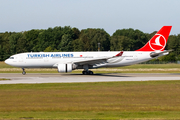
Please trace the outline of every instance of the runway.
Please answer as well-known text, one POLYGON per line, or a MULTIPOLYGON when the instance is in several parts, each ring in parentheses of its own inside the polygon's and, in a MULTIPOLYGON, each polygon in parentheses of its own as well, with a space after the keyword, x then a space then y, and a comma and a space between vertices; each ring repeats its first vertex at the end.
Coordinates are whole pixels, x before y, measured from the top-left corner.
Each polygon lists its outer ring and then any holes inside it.
POLYGON ((0 78, 4 78, 9 79, 11 80, 0 80, 0 84, 25 84, 44 83, 72 83, 91 82, 104 82, 123 81, 147 81, 166 80, 180 80, 180 74, 178 73, 125 73, 107 74, 99 74, 91 75, 73 74, 61 74, 57 73, 53 74, 53 73, 48 74, 44 73, 43 74, 39 73, 29 73, 25 75, 23 75, 19 73, 0 73, 0 78))

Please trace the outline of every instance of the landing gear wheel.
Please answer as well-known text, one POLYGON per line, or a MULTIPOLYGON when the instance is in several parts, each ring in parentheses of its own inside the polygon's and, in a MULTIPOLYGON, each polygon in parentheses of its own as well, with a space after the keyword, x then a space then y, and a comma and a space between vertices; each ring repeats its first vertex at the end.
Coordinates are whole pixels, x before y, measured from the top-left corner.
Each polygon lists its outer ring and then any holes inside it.
POLYGON ((24 68, 21 69, 23 70, 22 74, 25 75, 26 73, 24 68))
POLYGON ((91 71, 82 71, 82 74, 85 75, 92 75, 95 74, 91 71))
POLYGON ((89 71, 89 75, 93 75, 93 71, 89 71))
POLYGON ((83 71, 82 73, 83 75, 87 75, 89 73, 87 71, 83 71))
POLYGON ((21 73, 24 75, 27 73, 24 71, 21 73))

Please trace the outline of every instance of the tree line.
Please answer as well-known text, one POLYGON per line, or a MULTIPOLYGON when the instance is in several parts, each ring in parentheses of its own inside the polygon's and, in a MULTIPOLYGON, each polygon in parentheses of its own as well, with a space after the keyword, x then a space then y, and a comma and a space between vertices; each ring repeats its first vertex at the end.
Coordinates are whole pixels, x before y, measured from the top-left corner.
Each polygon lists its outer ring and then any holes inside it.
MULTIPOLYGON (((103 51, 133 51, 138 49, 145 45, 148 41, 156 32, 155 30, 153 33, 147 34, 149 33, 143 33, 143 32, 139 30, 135 30, 131 28, 127 29, 119 29, 114 32, 112 36, 111 36, 103 29, 95 28, 91 28, 80 30, 77 28, 72 28, 69 26, 62 27, 58 27, 50 28, 43 30, 32 29, 32 30, 21 32, 10 32, 0 33, 0 61, 4 61, 6 59, 10 56, 14 54, 26 52, 42 52, 40 51, 48 52, 52 52, 75 51, 97 51, 98 49, 98 43, 100 43, 100 50, 103 51)), ((180 50, 180 34, 177 35, 170 35, 166 47, 167 50, 173 49, 174 51, 172 52, 167 56, 162 57, 156 60, 167 61, 175 61, 180 60, 179 52, 180 50)))

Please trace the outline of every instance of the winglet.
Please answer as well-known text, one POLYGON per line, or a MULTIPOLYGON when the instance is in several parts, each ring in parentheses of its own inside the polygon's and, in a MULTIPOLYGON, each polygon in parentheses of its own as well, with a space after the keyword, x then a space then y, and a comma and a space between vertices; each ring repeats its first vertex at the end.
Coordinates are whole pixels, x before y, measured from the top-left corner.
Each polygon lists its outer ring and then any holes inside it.
POLYGON ((117 56, 122 56, 123 52, 122 50, 121 52, 116 55, 117 56))
POLYGON ((164 49, 166 45, 168 39, 172 26, 163 26, 148 42, 149 43, 145 43, 147 44, 141 48, 135 51, 164 51, 164 49))

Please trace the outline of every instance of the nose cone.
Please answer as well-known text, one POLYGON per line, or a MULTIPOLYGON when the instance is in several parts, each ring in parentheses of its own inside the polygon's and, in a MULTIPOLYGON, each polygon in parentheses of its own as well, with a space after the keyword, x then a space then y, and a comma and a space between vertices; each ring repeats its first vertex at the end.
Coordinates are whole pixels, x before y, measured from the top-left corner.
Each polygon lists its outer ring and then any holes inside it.
POLYGON ((8 64, 8 59, 7 60, 6 58, 5 63, 8 64))
POLYGON ((4 62, 9 65, 10 63, 9 59, 6 59, 4 62))

